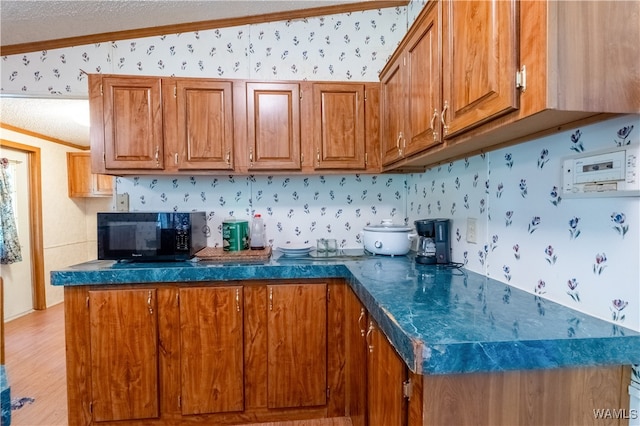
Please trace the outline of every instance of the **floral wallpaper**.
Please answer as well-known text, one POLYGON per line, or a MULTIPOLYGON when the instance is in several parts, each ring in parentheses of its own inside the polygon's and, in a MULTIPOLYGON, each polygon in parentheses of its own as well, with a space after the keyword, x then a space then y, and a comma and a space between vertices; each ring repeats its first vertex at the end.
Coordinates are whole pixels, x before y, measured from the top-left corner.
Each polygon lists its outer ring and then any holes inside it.
POLYGON ((369 224, 378 224, 384 219, 391 219, 397 224, 405 224, 405 175, 380 176, 376 175, 349 175, 344 176, 236 176, 216 177, 201 176, 116 178, 117 193, 129 193, 129 209, 133 211, 183 211, 198 210, 207 212, 207 229, 208 245, 214 247, 222 245, 222 221, 231 217, 250 221, 253 214, 260 213, 264 219, 269 246, 277 247, 290 242, 315 246, 317 238, 336 238, 339 248, 362 248, 361 233, 363 227, 369 224))
POLYGON ((564 198, 560 192, 562 159, 573 154, 640 143, 640 116, 629 115, 618 118, 443 165, 419 174, 408 175, 408 216, 410 220, 440 217, 451 218, 453 261, 464 263, 465 267, 540 296, 541 312, 546 298, 627 327, 640 331, 640 199, 636 197, 594 198, 564 198), (467 218, 477 218, 477 243, 467 243, 467 218))
POLYGON ((362 81, 378 81, 378 75, 406 32, 409 14, 414 19, 422 8, 423 2, 417 2, 405 7, 387 8, 310 18, 248 25, 103 43, 6 56, 2 57, 2 71, 1 90, 3 94, 22 94, 34 96, 88 97, 87 73, 223 78, 273 80, 362 81))

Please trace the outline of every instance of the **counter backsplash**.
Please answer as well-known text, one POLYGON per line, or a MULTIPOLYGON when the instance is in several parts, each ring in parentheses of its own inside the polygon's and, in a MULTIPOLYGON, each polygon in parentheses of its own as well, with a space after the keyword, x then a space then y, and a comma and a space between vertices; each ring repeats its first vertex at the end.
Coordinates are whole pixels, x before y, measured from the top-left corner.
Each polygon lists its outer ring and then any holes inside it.
MULTIPOLYGON (((447 217, 453 220, 451 229, 453 260, 464 263, 467 268, 528 291, 540 297, 540 308, 543 312, 545 298, 640 331, 640 199, 636 197, 566 199, 561 196, 561 160, 568 155, 625 145, 640 143, 640 115, 628 115, 506 148, 440 166, 424 173, 408 175, 408 217, 412 220, 419 218, 447 217), (467 243, 467 217, 477 218, 477 244, 467 243)), ((508 287, 504 296, 508 302, 508 287)))

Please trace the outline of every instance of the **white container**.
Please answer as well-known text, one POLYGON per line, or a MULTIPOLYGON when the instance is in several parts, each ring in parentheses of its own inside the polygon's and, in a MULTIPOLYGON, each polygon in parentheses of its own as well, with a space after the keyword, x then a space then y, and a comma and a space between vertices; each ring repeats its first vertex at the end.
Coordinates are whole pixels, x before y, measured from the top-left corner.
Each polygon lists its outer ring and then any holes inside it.
POLYGON ((630 386, 629 384, 628 391, 630 396, 629 421, 629 426, 640 426, 640 384, 632 382, 630 386))
POLYGON ((390 256, 401 255, 405 255, 410 251, 413 240, 417 237, 417 233, 413 232, 413 228, 405 225, 394 225, 391 220, 383 220, 381 224, 366 226, 361 233, 363 240, 365 250, 373 254, 392 255, 390 256))
POLYGON ((251 224, 250 237, 250 249, 255 250, 261 250, 266 247, 265 226, 262 218, 260 214, 255 214, 251 224))

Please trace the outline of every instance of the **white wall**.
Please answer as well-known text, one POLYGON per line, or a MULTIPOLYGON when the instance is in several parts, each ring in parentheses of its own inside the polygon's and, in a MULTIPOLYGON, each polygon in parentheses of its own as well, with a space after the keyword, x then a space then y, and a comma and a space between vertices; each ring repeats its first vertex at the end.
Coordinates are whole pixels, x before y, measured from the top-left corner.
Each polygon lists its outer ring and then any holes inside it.
POLYGON ((99 210, 111 210, 112 198, 102 198, 88 199, 68 197, 68 187, 66 153, 75 149, 10 130, 0 128, 0 138, 41 149, 41 176, 45 286, 47 307, 63 301, 63 287, 50 286, 50 271, 60 269, 95 258, 96 235, 95 212, 99 210))

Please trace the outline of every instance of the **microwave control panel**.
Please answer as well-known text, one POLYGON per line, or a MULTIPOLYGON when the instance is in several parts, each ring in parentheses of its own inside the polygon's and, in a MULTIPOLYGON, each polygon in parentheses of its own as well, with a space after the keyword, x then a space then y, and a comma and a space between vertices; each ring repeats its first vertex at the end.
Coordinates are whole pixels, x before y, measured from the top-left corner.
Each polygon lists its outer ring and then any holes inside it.
POLYGON ((562 165, 562 192, 565 197, 607 197, 640 196, 640 177, 638 172, 640 149, 640 145, 628 145, 590 153, 580 154, 565 158, 562 165))

